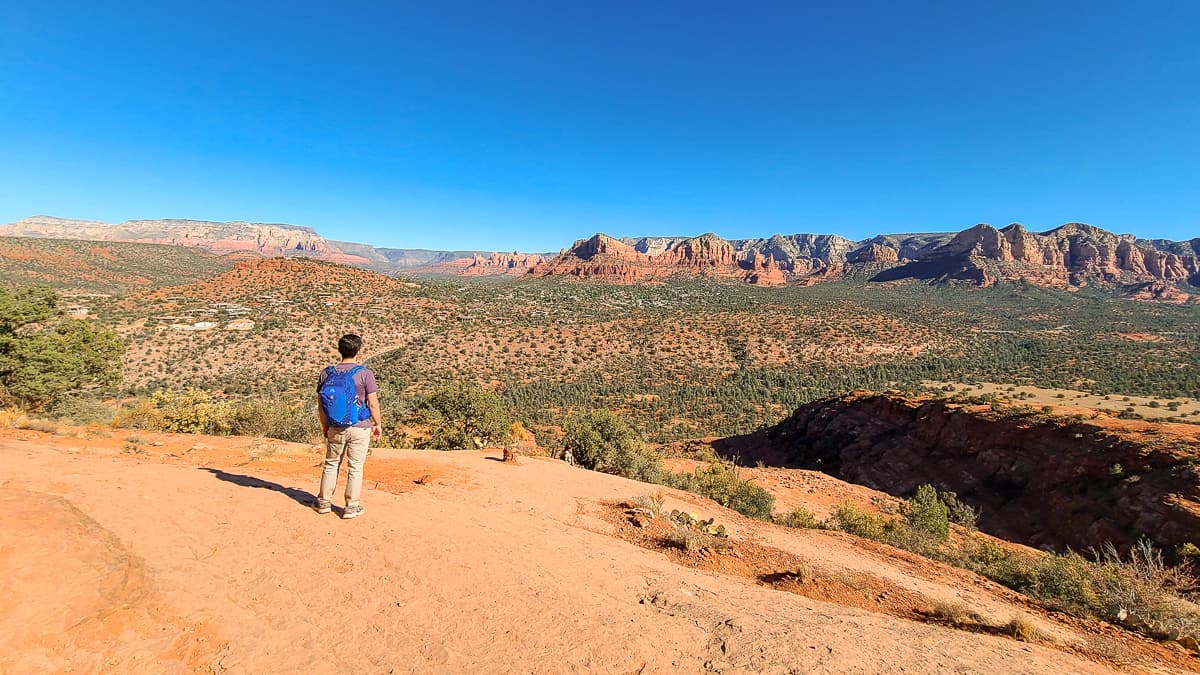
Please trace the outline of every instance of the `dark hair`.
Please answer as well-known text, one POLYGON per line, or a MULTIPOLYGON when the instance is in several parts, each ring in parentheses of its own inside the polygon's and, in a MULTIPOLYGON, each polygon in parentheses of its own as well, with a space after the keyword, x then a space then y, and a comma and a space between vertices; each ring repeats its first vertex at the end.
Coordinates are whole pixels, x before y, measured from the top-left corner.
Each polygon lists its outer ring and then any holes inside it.
POLYGON ((348 334, 341 337, 338 342, 338 351, 343 358, 352 358, 358 355, 362 345, 362 338, 355 334, 348 334))

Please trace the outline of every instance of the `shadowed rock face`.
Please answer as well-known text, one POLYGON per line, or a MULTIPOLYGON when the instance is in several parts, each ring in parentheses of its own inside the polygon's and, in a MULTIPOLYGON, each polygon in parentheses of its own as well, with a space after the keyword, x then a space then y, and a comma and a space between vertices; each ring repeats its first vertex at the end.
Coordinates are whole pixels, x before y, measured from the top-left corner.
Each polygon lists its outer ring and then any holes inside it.
POLYGON ((964 230, 943 245, 902 266, 880 273, 873 280, 886 281, 907 278, 959 279, 986 286, 1001 280, 1023 280, 1042 285, 1065 287, 1083 285, 1089 279, 1124 284, 1150 281, 1200 283, 1200 264, 1195 256, 1183 255, 1139 246, 1132 235, 1117 235, 1089 225, 1072 223, 1041 234, 1030 232, 1017 223, 1000 230, 984 224, 964 230))
POLYGON ((980 528, 987 532, 1038 547, 1083 551, 1109 542, 1126 548, 1145 535, 1168 551, 1185 542, 1200 541, 1200 433, 1185 425, 1165 425, 1119 420, 1103 415, 1082 421, 1073 418, 994 412, 984 407, 882 395, 851 395, 807 404, 778 425, 754 437, 727 439, 716 446, 723 452, 740 454, 743 460, 824 471, 839 478, 906 497, 924 482, 956 493, 968 503, 981 508, 980 528))
POLYGON ((1140 247, 1183 256, 1200 256, 1200 237, 1189 240, 1179 242, 1162 239, 1140 239, 1135 242, 1140 247))

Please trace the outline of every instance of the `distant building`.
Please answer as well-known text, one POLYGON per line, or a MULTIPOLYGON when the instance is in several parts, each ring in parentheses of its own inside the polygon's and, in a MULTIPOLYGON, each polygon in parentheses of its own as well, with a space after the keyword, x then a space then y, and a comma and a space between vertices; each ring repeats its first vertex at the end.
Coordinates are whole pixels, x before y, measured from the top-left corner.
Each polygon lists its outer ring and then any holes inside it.
POLYGON ((216 327, 218 325, 214 322, 206 321, 201 321, 203 322, 198 322, 191 325, 190 330, 199 331, 205 331, 210 330, 216 327))

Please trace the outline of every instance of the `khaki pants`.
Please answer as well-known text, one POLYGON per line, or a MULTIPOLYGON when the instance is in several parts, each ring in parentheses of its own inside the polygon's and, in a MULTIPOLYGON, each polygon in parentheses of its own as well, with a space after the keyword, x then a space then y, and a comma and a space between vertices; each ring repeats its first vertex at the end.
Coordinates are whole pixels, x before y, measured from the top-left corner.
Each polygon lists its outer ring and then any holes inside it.
POLYGON ((372 430, 368 428, 352 427, 346 428, 330 427, 326 436, 327 448, 318 499, 328 502, 331 498, 336 485, 338 475, 343 459, 348 459, 347 482, 345 496, 346 506, 358 505, 360 498, 363 467, 367 456, 372 430))

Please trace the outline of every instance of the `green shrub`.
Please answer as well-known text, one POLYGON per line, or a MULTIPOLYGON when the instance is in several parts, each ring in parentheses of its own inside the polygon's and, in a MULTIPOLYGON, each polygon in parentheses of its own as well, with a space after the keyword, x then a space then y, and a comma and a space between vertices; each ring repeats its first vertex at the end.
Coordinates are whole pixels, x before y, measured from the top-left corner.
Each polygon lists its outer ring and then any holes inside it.
POLYGON ((885 532, 883 519, 868 513, 859 509, 849 502, 842 502, 836 509, 831 520, 834 526, 838 529, 856 536, 879 541, 884 539, 885 532))
POLYGON ((766 520, 771 518, 774 505, 774 496, 762 487, 740 479, 734 469, 721 464, 711 464, 706 467, 698 468, 691 474, 667 473, 663 481, 667 485, 699 494, 750 517, 766 520))
POLYGON ((240 404, 234 407, 230 421, 230 433, 236 435, 261 436, 299 443, 312 443, 320 438, 320 423, 315 403, 295 404, 278 400, 252 400, 240 404))
POLYGON ((607 410, 591 410, 574 417, 564 425, 563 447, 575 463, 589 469, 649 482, 661 482, 663 475, 660 457, 640 440, 631 426, 622 418, 607 410))
POLYGON ((978 511, 973 507, 959 500, 956 493, 951 491, 939 492, 939 499, 946 505, 948 518, 950 522, 970 530, 976 530, 978 511))
POLYGON ((421 447, 436 449, 477 449, 507 442, 511 420, 498 395, 473 382, 460 382, 455 384, 439 387, 417 407, 416 414, 418 420, 430 427, 430 436, 421 443, 421 447))
POLYGON ((1023 590, 1057 607, 1065 609, 1093 608, 1097 605, 1098 597, 1092 584, 1093 574, 1097 571, 1088 560, 1073 552, 1063 555, 1049 555, 1041 557, 1036 564, 1034 582, 1031 587, 1023 590))
POLYGON ((812 512, 802 507, 798 507, 778 520, 778 523, 788 527, 802 529, 820 529, 821 525, 812 512))
POLYGON ((1036 560, 1030 556, 1014 552, 988 539, 981 537, 969 537, 964 542, 957 557, 948 561, 982 575, 1012 589, 1025 592, 1032 588, 1036 582, 1037 574, 1036 560))
POLYGON ((29 410, 40 411, 64 398, 86 392, 107 390, 120 382, 120 359, 125 347, 113 331, 87 321, 65 318, 59 309, 57 295, 48 289, 28 288, 14 291, 0 288, 0 403, 10 403, 29 410))
POLYGON ((83 394, 60 398, 47 407, 47 412, 54 417, 67 423, 76 425, 99 424, 107 425, 113 421, 116 413, 113 407, 93 396, 83 394))
POLYGON ((946 505, 939 497, 936 489, 930 485, 926 484, 920 486, 913 497, 909 499, 906 517, 911 528, 918 533, 928 535, 940 540, 945 540, 948 536, 949 529, 948 510, 946 505))
POLYGON ((158 391, 151 396, 151 428, 173 433, 196 433, 216 435, 226 435, 231 432, 235 413, 234 405, 227 401, 218 401, 208 392, 196 389, 189 389, 181 392, 158 391))

